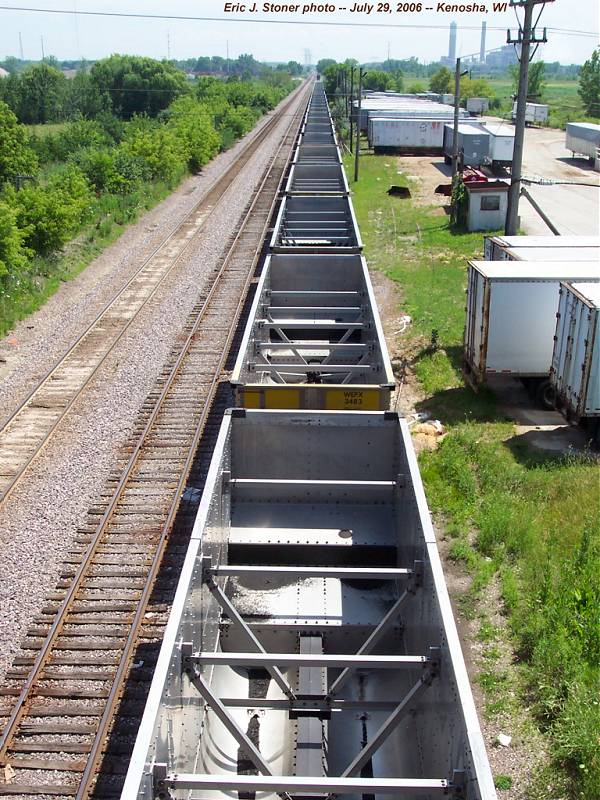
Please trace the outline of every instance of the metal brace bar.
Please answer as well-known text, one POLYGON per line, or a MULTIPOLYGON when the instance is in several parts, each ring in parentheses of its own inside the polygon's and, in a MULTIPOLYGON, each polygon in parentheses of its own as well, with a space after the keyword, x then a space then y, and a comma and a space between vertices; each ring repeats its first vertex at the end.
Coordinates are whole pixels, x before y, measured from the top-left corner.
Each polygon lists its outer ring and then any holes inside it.
MULTIPOLYGON (((216 567, 211 570, 214 575, 225 576, 238 576, 242 577, 255 576, 276 578, 289 576, 301 578, 309 577, 322 578, 336 578, 344 580, 356 579, 375 580, 393 580, 403 578, 412 579, 415 573, 414 569, 398 568, 374 568, 328 567, 309 566, 305 567, 289 566, 252 566, 227 564, 216 567)), ((363 648, 357 652, 363 652, 363 648)))
POLYGON ((263 708, 276 711, 299 711, 312 710, 326 712, 331 710, 341 712, 350 710, 385 711, 393 711, 398 703, 391 701, 345 700, 330 699, 332 700, 325 700, 313 698, 308 699, 300 695, 295 701, 279 698, 256 698, 222 697, 221 701, 226 707, 253 708, 263 708))
MULTIPOLYGON (((423 561, 415 561, 413 569, 410 573, 411 581, 409 585, 389 610, 378 625, 357 652, 358 657, 359 656, 369 653, 391 626, 408 596, 415 593, 416 588, 422 584, 423 566, 423 561)), ((329 690, 328 697, 333 697, 345 684, 353 671, 353 667, 348 667, 336 679, 329 690)))
POLYGON ((220 652, 198 652, 191 655, 191 660, 199 664, 227 666, 258 666, 267 668, 274 664, 287 667, 302 667, 315 666, 338 667, 344 668, 350 666, 361 669, 393 669, 427 667, 431 662, 430 657, 417 655, 372 655, 358 656, 354 654, 331 654, 314 655, 281 653, 220 652))
MULTIPOLYGON (((260 373, 277 372, 283 374, 295 374, 304 375, 309 372, 319 371, 319 368, 325 369, 329 374, 362 373, 370 371, 374 368, 369 364, 360 365, 330 364, 324 361, 317 363, 308 363, 297 353, 298 358, 302 358, 302 363, 289 363, 269 362, 269 365, 257 364, 255 371, 260 373)), ((292 345, 290 349, 294 349, 292 345)))
POLYGON ((434 678, 439 672, 440 649, 436 648, 430 648, 431 659, 429 668, 426 672, 412 687, 397 707, 388 717, 367 745, 361 750, 342 774, 342 777, 350 777, 358 772, 371 758, 400 723, 405 715, 409 712, 412 701, 428 688, 434 678))
POLYGON ((228 731, 238 743, 247 753, 256 768, 264 775, 272 775, 269 765, 263 758, 260 752, 242 729, 238 726, 236 722, 229 714, 227 710, 218 697, 213 694, 205 680, 199 673, 190 674, 190 680, 194 684, 204 699, 228 731))
POLYGON ((332 777, 315 778, 299 776, 262 776, 217 774, 170 773, 165 778, 164 784, 175 789, 190 790, 256 792, 264 791, 297 793, 302 792, 318 793, 361 794, 388 793, 386 794, 406 793, 413 797, 417 793, 427 796, 433 793, 446 797, 452 786, 448 779, 398 778, 354 778, 332 777))
MULTIPOLYGON (((202 578, 217 601, 243 634, 249 646, 254 648, 259 652, 265 655, 267 654, 263 646, 245 622, 242 617, 218 584, 214 581, 210 557, 202 556, 202 578)), ((296 699, 292 689, 276 665, 267 666, 267 670, 277 684, 286 696, 292 700, 296 699)))

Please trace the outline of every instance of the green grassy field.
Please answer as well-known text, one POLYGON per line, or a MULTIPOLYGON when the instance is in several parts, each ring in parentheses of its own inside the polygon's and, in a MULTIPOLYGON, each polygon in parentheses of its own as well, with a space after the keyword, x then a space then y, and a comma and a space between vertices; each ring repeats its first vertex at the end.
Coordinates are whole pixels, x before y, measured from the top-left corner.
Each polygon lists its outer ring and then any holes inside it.
POLYGON ((506 625, 503 633, 514 652, 514 696, 510 697, 508 676, 491 661, 477 679, 486 693, 486 711, 501 725, 516 725, 512 715, 515 704, 528 706, 535 725, 547 741, 550 759, 542 774, 531 774, 528 798, 539 800, 591 800, 598 797, 600 782, 600 580, 600 518, 598 512, 599 467, 584 457, 542 457, 515 435, 513 423, 500 412, 490 391, 476 395, 462 384, 460 369, 466 281, 465 258, 482 255, 482 235, 454 233, 439 206, 423 207, 385 194, 389 184, 411 185, 392 156, 366 156, 361 161, 361 180, 351 188, 370 268, 381 270, 401 286, 402 312, 410 314, 414 323, 402 339, 402 349, 418 377, 426 397, 418 406, 442 420, 449 433, 435 451, 422 453, 420 463, 431 509, 450 542, 450 554, 473 578, 461 608, 478 620, 481 637, 486 638, 491 624, 480 603, 492 581, 500 585, 506 625))
MULTIPOLYGON (((549 126, 564 129, 567 122, 572 121, 586 121, 600 123, 600 116, 590 116, 586 114, 577 91, 579 85, 577 81, 548 81, 540 102, 549 104, 549 126)), ((512 104, 511 96, 514 91, 512 81, 505 79, 490 79, 489 81, 497 97, 502 103, 498 114, 510 119, 512 104)))

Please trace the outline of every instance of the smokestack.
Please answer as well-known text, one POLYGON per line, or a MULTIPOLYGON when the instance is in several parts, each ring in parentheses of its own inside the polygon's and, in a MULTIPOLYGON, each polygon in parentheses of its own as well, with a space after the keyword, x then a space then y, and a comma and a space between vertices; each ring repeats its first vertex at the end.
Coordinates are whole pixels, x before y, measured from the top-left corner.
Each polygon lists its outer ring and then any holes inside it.
POLYGON ((486 37, 486 29, 487 25, 486 21, 483 21, 481 30, 480 51, 480 56, 479 60, 481 64, 485 63, 486 57, 485 53, 486 37))
POLYGON ((456 57, 456 47, 457 29, 457 25, 455 22, 451 22, 450 25, 449 43, 449 47, 448 58, 451 63, 455 61, 456 57))

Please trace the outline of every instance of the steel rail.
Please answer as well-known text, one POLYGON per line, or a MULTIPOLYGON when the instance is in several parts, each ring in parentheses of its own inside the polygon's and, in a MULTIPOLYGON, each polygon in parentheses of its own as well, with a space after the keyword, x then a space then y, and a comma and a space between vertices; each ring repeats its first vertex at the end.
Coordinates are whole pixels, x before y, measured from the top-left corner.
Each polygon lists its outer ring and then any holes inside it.
POLYGON ((42 377, 28 395, 16 408, 0 429, 0 437, 7 434, 9 429, 32 402, 37 394, 43 390, 76 350, 80 347, 104 318, 116 305, 133 283, 141 277, 161 251, 175 239, 195 215, 206 208, 207 212, 196 229, 193 236, 186 239, 170 264, 132 315, 128 317, 110 346, 99 358, 93 368, 51 425, 45 431, 33 450, 18 467, 15 473, 0 491, 0 507, 10 495, 22 477, 44 448, 105 361, 134 321, 148 304, 196 239, 197 235, 216 211, 218 202, 225 194, 237 176, 289 107, 293 104, 303 87, 299 88, 277 114, 273 115, 244 146, 236 158, 226 169, 224 173, 213 181, 198 202, 144 260, 137 270, 105 305, 94 319, 58 360, 42 377))
MULTIPOLYGON (((101 541, 143 448, 144 441, 151 430, 187 355, 191 344, 205 316, 246 225, 254 210, 262 189, 272 170, 275 160, 296 120, 296 114, 283 135, 275 157, 268 168, 241 225, 202 305, 195 322, 175 362, 150 415, 124 468, 110 501, 99 522, 76 573, 24 684, 0 739, 0 760, 4 760, 17 727, 26 712, 30 692, 48 660, 53 645, 101 541)), ((181 496, 219 379, 235 331, 236 321, 243 304, 245 290, 238 300, 236 312, 231 319, 226 345, 221 356, 220 367, 213 376, 203 411, 198 422, 173 498, 143 590, 123 653, 119 663, 88 761, 88 768, 82 777, 78 797, 85 797, 93 779, 105 733, 111 722, 123 678, 126 672, 151 590, 161 561, 169 530, 175 517, 181 496)), ((253 270, 249 268, 245 284, 246 291, 252 276, 253 270)), ((260 250, 254 254, 252 265, 256 263, 260 250)), ((280 120, 288 103, 275 119, 280 120)), ((290 103, 298 98, 296 93, 290 103)))

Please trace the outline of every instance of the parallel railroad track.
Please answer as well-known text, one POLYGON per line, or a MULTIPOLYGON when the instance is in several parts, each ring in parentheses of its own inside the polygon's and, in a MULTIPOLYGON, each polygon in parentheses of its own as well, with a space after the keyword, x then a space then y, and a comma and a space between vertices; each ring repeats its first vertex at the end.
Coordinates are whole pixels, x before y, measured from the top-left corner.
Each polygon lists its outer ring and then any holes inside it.
POLYGON ((100 313, 60 359, 43 377, 16 409, 0 430, 0 505, 8 497, 28 468, 42 450, 83 392, 98 369, 140 312, 154 296, 161 285, 175 268, 217 206, 218 202, 297 97, 296 92, 287 103, 272 117, 244 147, 236 158, 219 178, 215 180, 195 206, 144 261, 133 275, 105 306, 100 313))
MULTIPOLYGON (((155 389, 144 404, 133 435, 98 504, 91 508, 63 570, 60 582, 27 637, 2 690, 0 756, 5 780, 0 785, 0 796, 91 798, 117 710, 129 714, 123 692, 132 674, 148 678, 149 666, 133 659, 146 648, 160 642, 168 610, 168 601, 176 575, 161 569, 161 563, 227 357, 247 291, 278 196, 278 189, 300 121, 307 89, 245 213, 242 224, 188 320, 180 347, 175 350, 155 389)), ((96 796, 113 796, 107 788, 96 796)))

